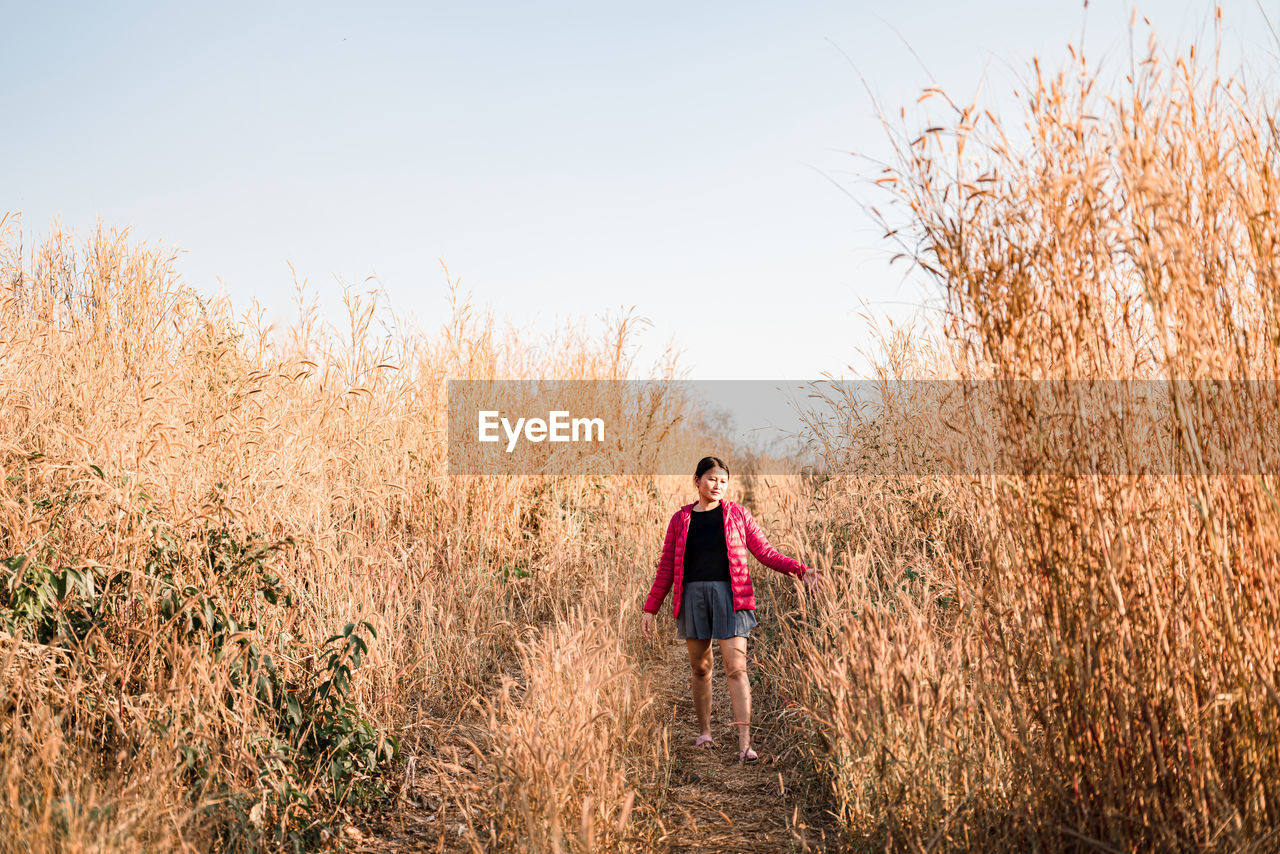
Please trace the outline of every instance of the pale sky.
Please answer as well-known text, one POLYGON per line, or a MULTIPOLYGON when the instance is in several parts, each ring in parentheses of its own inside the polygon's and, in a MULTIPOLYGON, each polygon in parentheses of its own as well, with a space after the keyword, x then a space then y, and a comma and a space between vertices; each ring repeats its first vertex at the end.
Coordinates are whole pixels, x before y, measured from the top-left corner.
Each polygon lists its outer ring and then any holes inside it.
MULTIPOLYGON (((666 2, 596 3, 222 3, 205 8, 169 3, 8 3, 0 61, 0 211, 21 211, 27 245, 44 237, 55 220, 85 236, 97 220, 178 251, 182 278, 208 295, 224 290, 241 313, 256 299, 283 325, 293 318, 292 265, 320 298, 327 319, 340 321, 339 279, 361 288, 374 275, 393 307, 431 334, 448 314, 448 291, 441 260, 476 301, 519 325, 550 331, 568 316, 594 318, 631 306, 654 324, 641 337, 641 371, 674 339, 695 379, 797 379, 860 374, 868 339, 862 313, 903 319, 930 299, 899 265, 860 205, 884 200, 857 176, 870 170, 850 152, 883 157, 888 149, 863 81, 893 113, 934 83, 967 98, 982 81, 998 106, 1035 55, 1057 68, 1070 42, 1114 72, 1128 65, 1130 3, 1066 2, 666 2)), ((1280 0, 1237 0, 1224 5, 1224 45, 1259 71, 1280 67, 1262 11, 1280 24, 1280 0)), ((1167 0, 1140 5, 1163 43, 1212 42, 1212 4, 1201 0, 1167 0)))

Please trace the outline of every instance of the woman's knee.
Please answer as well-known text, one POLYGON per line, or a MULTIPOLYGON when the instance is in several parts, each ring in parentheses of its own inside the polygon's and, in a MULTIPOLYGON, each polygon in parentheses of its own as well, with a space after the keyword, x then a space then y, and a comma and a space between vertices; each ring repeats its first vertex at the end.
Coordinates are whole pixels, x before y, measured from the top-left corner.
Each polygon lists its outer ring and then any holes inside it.
POLYGON ((707 640, 700 640, 690 639, 686 641, 691 669, 695 679, 701 680, 710 678, 712 663, 711 642, 707 640))
POLYGON ((726 678, 733 680, 747 680, 747 659, 746 652, 736 638, 728 642, 722 644, 721 649, 726 678))

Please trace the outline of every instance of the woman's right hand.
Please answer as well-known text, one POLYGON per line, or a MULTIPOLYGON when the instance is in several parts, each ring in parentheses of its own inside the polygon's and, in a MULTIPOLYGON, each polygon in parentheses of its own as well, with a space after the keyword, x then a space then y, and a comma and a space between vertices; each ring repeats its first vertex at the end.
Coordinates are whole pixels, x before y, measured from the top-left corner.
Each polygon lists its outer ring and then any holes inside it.
POLYGON ((644 612, 641 624, 641 630, 644 638, 651 639, 653 635, 654 614, 648 612, 644 612))

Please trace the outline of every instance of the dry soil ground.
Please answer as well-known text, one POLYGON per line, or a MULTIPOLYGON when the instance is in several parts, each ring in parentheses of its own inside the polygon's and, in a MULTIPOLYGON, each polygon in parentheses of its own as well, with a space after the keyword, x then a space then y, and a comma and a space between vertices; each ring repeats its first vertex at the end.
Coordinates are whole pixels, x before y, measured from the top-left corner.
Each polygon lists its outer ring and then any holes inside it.
MULTIPOLYGON (((647 662, 656 692, 661 727, 665 727, 672 758, 667 783, 660 798, 651 805, 660 828, 659 836, 642 847, 671 852, 796 852, 825 850, 822 831, 810 829, 791 798, 785 781, 792 775, 774 758, 781 747, 765 725, 753 731, 753 742, 760 759, 756 764, 737 764, 737 738, 718 648, 716 652, 712 721, 715 745, 709 749, 693 747, 697 731, 690 694, 689 669, 685 643, 672 635, 653 646, 653 655, 647 662)), ((415 773, 411 784, 406 786, 400 808, 367 833, 351 829, 348 844, 357 851, 469 851, 462 816, 432 775, 415 773)), ((451 763, 456 785, 464 785, 479 763, 462 749, 451 763)))

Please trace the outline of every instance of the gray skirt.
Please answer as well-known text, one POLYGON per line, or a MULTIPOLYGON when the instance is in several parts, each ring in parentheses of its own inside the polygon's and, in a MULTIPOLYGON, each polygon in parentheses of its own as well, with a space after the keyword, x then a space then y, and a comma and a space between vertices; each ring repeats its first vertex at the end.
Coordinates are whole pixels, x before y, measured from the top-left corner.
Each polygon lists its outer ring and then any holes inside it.
POLYGON ((676 618, 678 639, 723 639, 737 636, 748 637, 750 629, 758 625, 753 609, 734 610, 730 581, 716 581, 691 581, 683 584, 680 608, 676 618))

